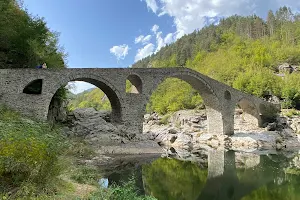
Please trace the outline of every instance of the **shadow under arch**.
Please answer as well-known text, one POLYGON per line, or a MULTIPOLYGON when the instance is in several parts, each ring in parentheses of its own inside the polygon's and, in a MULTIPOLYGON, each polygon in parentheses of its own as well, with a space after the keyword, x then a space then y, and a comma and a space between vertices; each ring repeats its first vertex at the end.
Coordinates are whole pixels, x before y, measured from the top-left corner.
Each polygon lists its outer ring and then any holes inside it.
MULTIPOLYGON (((186 82, 190 85, 199 93, 203 100, 204 104, 206 108, 207 117, 208 123, 207 121, 208 126, 207 128, 209 133, 214 134, 232 134, 230 129, 229 132, 225 129, 222 113, 222 107, 220 103, 219 99, 210 85, 202 78, 198 72, 191 70, 181 70, 183 71, 174 72, 167 74, 161 78, 156 82, 154 86, 148 94, 146 94, 146 101, 149 102, 150 98, 153 93, 163 81, 164 81, 168 78, 176 78, 186 82)), ((145 107, 146 110, 146 104, 145 107)))
POLYGON ((42 91, 43 79, 36 79, 31 81, 24 87, 23 92, 23 93, 28 94, 42 94, 42 91))
POLYGON ((119 92, 115 89, 113 85, 111 84, 106 80, 101 77, 96 77, 89 75, 85 77, 81 75, 81 76, 69 78, 57 83, 52 89, 51 87, 51 102, 49 103, 48 110, 48 118, 49 116, 49 110, 51 106, 52 101, 55 96, 56 92, 62 87, 66 86, 69 82, 78 81, 86 82, 91 84, 97 87, 103 91, 106 95, 110 102, 112 110, 111 113, 111 122, 114 123, 121 123, 122 121, 122 108, 121 103, 122 99, 119 92))
POLYGON ((253 102, 246 98, 241 98, 237 103, 238 106, 242 109, 243 113, 246 113, 246 115, 242 114, 244 116, 242 116, 246 122, 248 122, 256 126, 256 127, 260 127, 262 126, 262 122, 260 114, 258 109, 253 102))

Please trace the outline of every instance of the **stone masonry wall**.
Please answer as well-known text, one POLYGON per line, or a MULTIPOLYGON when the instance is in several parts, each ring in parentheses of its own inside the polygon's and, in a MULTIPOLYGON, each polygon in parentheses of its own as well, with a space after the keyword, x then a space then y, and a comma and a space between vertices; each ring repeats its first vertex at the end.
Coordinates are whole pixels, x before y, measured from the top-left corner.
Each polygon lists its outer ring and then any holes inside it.
POLYGON ((36 118, 40 120, 47 120, 50 102, 53 96, 59 88, 64 86, 71 81, 84 81, 93 84, 98 87, 106 94, 110 101, 112 106, 112 119, 114 123, 123 124, 131 132, 141 133, 142 129, 143 116, 145 112, 146 105, 151 95, 158 85, 167 78, 175 77, 187 82, 197 90, 203 98, 207 109, 208 121, 208 132, 218 134, 233 134, 234 128, 234 109, 236 105, 242 103, 243 110, 258 119, 259 125, 263 124, 264 120, 270 120, 278 112, 280 107, 248 94, 246 94, 197 72, 190 69, 182 68, 116 68, 54 69, 0 69, 0 102, 5 104, 25 115, 36 118), (42 94, 27 94, 23 93, 24 88, 33 81, 39 79, 43 79, 42 94), (136 88, 135 93, 126 93, 126 81, 128 78, 136 88))

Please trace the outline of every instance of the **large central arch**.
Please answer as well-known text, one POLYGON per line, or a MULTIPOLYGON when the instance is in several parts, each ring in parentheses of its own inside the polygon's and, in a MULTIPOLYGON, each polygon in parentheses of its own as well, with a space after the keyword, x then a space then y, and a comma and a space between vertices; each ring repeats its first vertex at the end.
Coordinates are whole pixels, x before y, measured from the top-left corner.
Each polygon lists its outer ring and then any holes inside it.
POLYGON ((114 123, 122 123, 122 108, 121 104, 122 99, 120 93, 110 82, 105 79, 104 78, 92 75, 88 75, 84 76, 72 76, 66 79, 57 82, 50 90, 51 100, 49 103, 48 108, 48 113, 49 111, 49 107, 54 96, 57 91, 62 87, 66 86, 69 82, 76 81, 81 81, 89 83, 94 85, 103 91, 106 95, 110 102, 112 110, 111 115, 111 121, 114 123))
POLYGON ((215 93, 211 86, 196 72, 192 72, 191 70, 182 70, 184 71, 173 72, 162 77, 157 81, 156 82, 154 86, 146 96, 146 101, 149 102, 151 96, 154 91, 158 86, 160 84, 168 78, 177 78, 186 82, 192 86, 200 95, 201 96, 206 107, 208 124, 208 133, 213 134, 225 134, 223 133, 227 131, 224 128, 222 113, 222 108, 218 97, 215 93))

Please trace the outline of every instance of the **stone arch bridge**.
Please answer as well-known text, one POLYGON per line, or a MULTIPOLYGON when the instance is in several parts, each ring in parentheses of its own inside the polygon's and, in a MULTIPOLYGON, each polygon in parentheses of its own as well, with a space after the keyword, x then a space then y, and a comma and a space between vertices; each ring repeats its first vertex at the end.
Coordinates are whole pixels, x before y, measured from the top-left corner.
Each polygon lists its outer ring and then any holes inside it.
POLYGON ((93 84, 102 90, 107 96, 111 102, 112 110, 111 118, 114 123, 125 125, 132 132, 142 132, 143 120, 147 103, 151 95, 158 85, 166 79, 171 77, 178 78, 190 84, 193 88, 197 90, 203 99, 207 110, 208 126, 208 132, 215 134, 225 134, 230 135, 234 133, 234 111, 237 104, 247 113, 253 116, 256 121, 258 126, 262 126, 265 122, 273 120, 280 107, 248 94, 244 93, 188 68, 175 68, 83 68, 61 69, 0 69, 0 102, 5 104, 25 115, 34 117, 46 121, 49 110, 49 106, 54 95, 58 89, 64 86, 71 81, 84 81, 93 84), (28 88, 33 84, 40 85, 40 90, 35 92, 28 92, 28 88), (126 93, 126 80, 130 81, 134 87, 131 93, 126 93))

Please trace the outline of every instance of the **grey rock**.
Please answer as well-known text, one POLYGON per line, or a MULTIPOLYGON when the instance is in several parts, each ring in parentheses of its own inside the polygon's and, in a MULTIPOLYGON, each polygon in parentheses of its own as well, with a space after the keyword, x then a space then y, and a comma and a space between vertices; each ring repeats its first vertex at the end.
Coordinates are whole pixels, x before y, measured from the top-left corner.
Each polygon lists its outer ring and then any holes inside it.
POLYGON ((297 134, 300 133, 300 118, 293 118, 291 121, 291 126, 290 124, 291 127, 297 134))
POLYGON ((201 119, 202 118, 198 116, 196 117, 191 118, 191 122, 194 123, 199 123, 201 119))
POLYGON ((282 65, 278 66, 279 73, 280 72, 285 72, 292 73, 294 70, 294 68, 290 65, 287 63, 283 63, 282 65))
POLYGON ((178 131, 176 129, 172 128, 167 131, 171 134, 176 134, 178 131))
POLYGON ((269 123, 266 128, 267 131, 275 131, 277 127, 277 125, 274 121, 273 123, 269 123))

